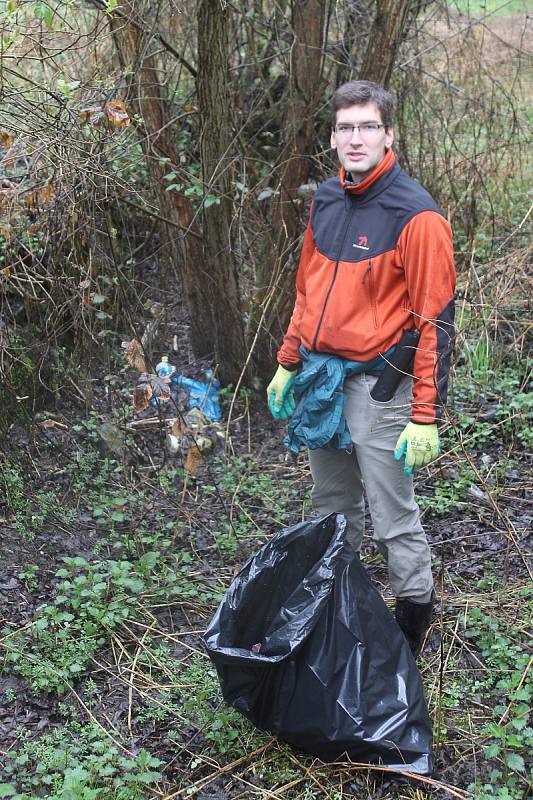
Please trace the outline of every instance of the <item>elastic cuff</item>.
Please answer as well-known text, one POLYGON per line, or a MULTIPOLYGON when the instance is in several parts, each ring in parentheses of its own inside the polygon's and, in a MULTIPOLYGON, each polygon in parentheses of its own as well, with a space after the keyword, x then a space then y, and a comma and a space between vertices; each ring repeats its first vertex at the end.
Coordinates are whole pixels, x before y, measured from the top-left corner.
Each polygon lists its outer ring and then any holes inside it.
POLYGON ((288 371, 293 372, 299 369, 301 362, 300 362, 296 364, 292 364, 288 365, 281 362, 278 362, 282 367, 288 371))

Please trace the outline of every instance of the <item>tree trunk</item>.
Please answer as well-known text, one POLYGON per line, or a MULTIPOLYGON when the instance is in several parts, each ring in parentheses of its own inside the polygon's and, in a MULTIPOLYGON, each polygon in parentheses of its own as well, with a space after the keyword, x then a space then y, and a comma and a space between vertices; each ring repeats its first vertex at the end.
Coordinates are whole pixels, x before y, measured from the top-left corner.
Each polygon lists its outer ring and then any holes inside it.
POLYGON ((235 383, 239 378, 245 359, 243 323, 236 267, 231 248, 232 196, 232 175, 231 164, 232 137, 230 113, 229 36, 229 11, 221 7, 220 0, 199 0, 197 17, 198 27, 198 52, 197 91, 199 115, 201 123, 200 147, 202 176, 204 185, 203 221, 207 295, 213 314, 215 355, 222 383, 235 383))
POLYGON ((389 85, 393 67, 400 46, 404 38, 410 13, 419 2, 412 0, 377 0, 377 8, 368 39, 368 44, 358 79, 372 80, 386 87, 389 85))
MULTIPOLYGON (((315 134, 314 116, 324 91, 322 49, 326 11, 326 0, 292 0, 292 28, 294 35, 288 88, 284 99, 285 119, 284 144, 277 166, 279 202, 272 219, 276 244, 274 252, 266 253, 257 278, 258 291, 257 298, 261 303, 274 290, 274 298, 265 317, 256 359, 258 370, 265 378, 272 371, 277 347, 287 327, 293 306, 295 274, 298 260, 299 240, 305 228, 305 198, 299 195, 299 188, 309 180, 315 134)), ((261 316, 261 304, 254 309, 254 322, 261 316)))
POLYGON ((139 4, 132 0, 123 0, 110 18, 110 26, 122 67, 132 71, 129 85, 127 101, 141 120, 139 133, 150 176, 156 192, 161 217, 160 232, 162 251, 166 260, 175 264, 181 280, 191 324, 191 346, 198 357, 212 352, 214 337, 213 325, 209 305, 206 301, 204 288, 205 282, 201 280, 204 258, 201 236, 193 222, 193 210, 191 202, 179 191, 164 191, 169 184, 162 179, 178 162, 178 156, 167 124, 168 120, 164 90, 160 83, 154 57, 151 53, 151 41, 153 32, 148 30, 138 12, 139 4))

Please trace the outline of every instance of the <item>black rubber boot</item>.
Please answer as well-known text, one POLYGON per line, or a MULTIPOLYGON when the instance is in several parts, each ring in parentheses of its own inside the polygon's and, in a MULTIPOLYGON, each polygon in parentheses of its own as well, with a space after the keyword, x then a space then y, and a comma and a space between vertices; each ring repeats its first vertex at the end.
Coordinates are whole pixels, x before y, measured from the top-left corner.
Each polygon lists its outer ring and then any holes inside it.
POLYGON ((405 598, 398 598, 396 601, 395 614, 396 621, 404 634, 415 658, 417 658, 421 651, 425 635, 430 625, 434 603, 434 595, 429 603, 417 603, 405 598))

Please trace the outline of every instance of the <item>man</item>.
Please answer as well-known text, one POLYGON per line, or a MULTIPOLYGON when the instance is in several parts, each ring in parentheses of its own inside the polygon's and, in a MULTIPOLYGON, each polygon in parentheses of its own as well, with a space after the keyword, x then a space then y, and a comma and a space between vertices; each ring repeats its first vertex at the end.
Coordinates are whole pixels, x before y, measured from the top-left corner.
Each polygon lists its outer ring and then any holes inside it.
POLYGON ((428 193, 400 169, 392 149, 394 138, 392 120, 395 98, 379 85, 368 81, 350 81, 334 93, 331 147, 336 149, 341 166, 339 176, 321 183, 315 195, 296 278, 297 297, 290 324, 277 357, 279 367, 267 390, 270 410, 276 418, 287 418, 294 410, 293 390, 312 357, 336 357, 345 368, 343 411, 352 445, 345 449, 324 446, 309 451, 313 482, 313 508, 320 514, 339 512, 347 517, 347 538, 356 552, 360 551, 364 525, 364 485, 372 519, 376 544, 387 560, 391 586, 396 598, 396 617, 415 655, 419 653, 432 616, 433 592, 430 551, 414 497, 412 472, 433 460, 439 453, 438 423, 446 396, 453 331, 455 275, 450 226, 428 193), (375 401, 370 394, 405 330, 420 332, 411 375, 402 375, 396 394, 386 402, 375 401))

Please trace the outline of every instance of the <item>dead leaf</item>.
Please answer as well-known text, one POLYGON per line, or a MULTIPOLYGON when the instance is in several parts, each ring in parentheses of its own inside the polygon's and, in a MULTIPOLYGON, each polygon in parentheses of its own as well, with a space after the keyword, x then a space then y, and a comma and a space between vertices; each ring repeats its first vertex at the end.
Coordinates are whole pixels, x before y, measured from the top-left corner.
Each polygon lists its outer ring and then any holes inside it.
POLYGON ((103 110, 101 106, 93 106, 80 109, 80 114, 83 120, 93 127, 95 128, 99 127, 106 118, 103 110))
POLYGON ((59 427, 64 429, 68 429, 67 425, 54 419, 48 418, 39 422, 40 427, 48 429, 55 427, 59 427))
POLYGON ((122 100, 112 100, 105 104, 104 111, 111 126, 112 127, 126 127, 130 125, 130 119, 124 103, 122 100))
POLYGON ((192 475, 195 475, 203 463, 203 458, 200 451, 197 446, 193 444, 188 450, 186 460, 184 465, 186 472, 192 475))
POLYGON ((129 365, 141 373, 146 373, 147 370, 143 352, 140 342, 138 340, 134 339, 129 342, 123 342, 122 345, 125 351, 124 355, 129 365))
POLYGON ((170 387, 168 381, 168 379, 162 378, 156 375, 150 375, 150 381, 152 388, 154 397, 163 402, 167 402, 170 398, 170 387))
POLYGON ((135 412, 140 412, 147 408, 150 400, 153 395, 153 391, 150 383, 143 383, 135 387, 133 395, 133 404, 135 412))
POLYGON ((184 422, 181 418, 177 418, 173 423, 171 427, 171 433, 175 436, 180 439, 187 433, 188 429, 184 422))
POLYGON ((13 136, 4 130, 0 130, 0 146, 7 149, 11 147, 14 141, 13 136))
POLYGON ((42 186, 26 194, 25 199, 26 206, 29 210, 33 210, 37 207, 46 205, 54 196, 53 190, 49 182, 42 186))

